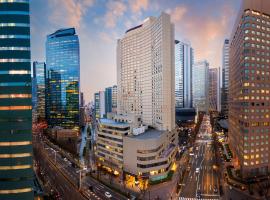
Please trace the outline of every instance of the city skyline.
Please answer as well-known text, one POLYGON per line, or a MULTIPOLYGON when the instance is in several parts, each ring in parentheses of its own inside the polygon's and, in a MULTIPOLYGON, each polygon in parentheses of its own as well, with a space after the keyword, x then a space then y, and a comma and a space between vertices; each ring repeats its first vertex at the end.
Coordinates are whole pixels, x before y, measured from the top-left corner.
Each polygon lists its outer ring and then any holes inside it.
POLYGON ((32 38, 32 60, 45 61, 45 48, 44 43, 46 39, 46 35, 61 28, 70 27, 75 27, 78 35, 84 42, 81 46, 81 91, 85 93, 85 97, 86 103, 93 99, 94 93, 112 85, 116 84, 116 49, 117 39, 121 38, 124 32, 143 21, 146 18, 150 16, 158 16, 163 11, 171 14, 173 23, 175 24, 175 37, 180 40, 189 41, 192 45, 194 49, 195 61, 202 59, 207 59, 211 66, 217 67, 221 66, 221 57, 222 53, 220 50, 223 44, 224 38, 230 36, 233 21, 239 8, 240 0, 234 1, 212 1, 208 0, 202 5, 198 2, 193 0, 189 1, 184 0, 180 2, 174 1, 167 3, 163 1, 138 0, 132 1, 104 1, 97 2, 93 0, 84 0, 76 1, 72 0, 64 1, 59 1, 51 0, 47 2, 40 0, 36 0, 31 5, 31 10, 32 14, 31 19, 32 24, 31 28, 32 38), (104 52, 101 59, 99 52, 104 52), (199 40, 202 38, 209 38, 206 40, 199 40), (41 19, 39 15, 45 16, 41 19), (202 37, 197 37, 199 33, 202 37), (61 9, 58 6, 62 4, 61 9))
POLYGON ((270 32, 270 0, 207 0, 201 1, 193 0, 68 0, 0 0, 0 199, 11 200, 70 200, 103 200, 107 199, 116 200, 244 200, 270 199, 270 32))

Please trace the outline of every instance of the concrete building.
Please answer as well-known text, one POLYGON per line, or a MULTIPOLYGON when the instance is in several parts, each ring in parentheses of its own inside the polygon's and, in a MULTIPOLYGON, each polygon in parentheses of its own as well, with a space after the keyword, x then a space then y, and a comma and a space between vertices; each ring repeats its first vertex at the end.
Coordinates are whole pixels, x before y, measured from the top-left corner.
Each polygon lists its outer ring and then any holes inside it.
POLYGON ((175 40, 175 105, 176 109, 183 108, 192 108, 192 70, 194 62, 194 54, 193 49, 190 44, 175 40))
POLYGON ((243 2, 233 29, 230 40, 230 46, 229 63, 230 67, 229 76, 229 142, 235 156, 234 161, 235 167, 240 169, 244 177, 253 176, 260 174, 268 175, 270 166, 269 155, 270 130, 269 115, 270 106, 269 102, 270 98, 270 82, 269 78, 270 48, 270 0, 245 0, 243 2))
POLYGON ((103 118, 104 118, 106 113, 105 112, 105 93, 104 91, 100 91, 94 94, 94 105, 95 117, 96 119, 103 118))
POLYGON ((135 181, 140 177, 144 177, 150 181, 160 180, 166 178, 168 174, 173 167, 175 159, 177 142, 177 134, 176 130, 168 131, 159 130, 143 125, 141 118, 133 114, 127 115, 111 115, 109 114, 107 119, 100 119, 97 132, 97 147, 96 154, 98 158, 98 165, 113 172, 117 175, 120 173, 124 178, 135 181))
POLYGON ((112 88, 112 111, 113 113, 117 113, 117 85, 114 85, 112 88))
POLYGON ((175 93, 174 52, 174 26, 170 21, 170 17, 168 14, 162 13, 159 18, 149 17, 140 25, 127 30, 122 39, 118 40, 117 49, 117 77, 118 95, 117 104, 118 114, 133 114, 140 115, 144 124, 149 125, 160 130, 172 130, 175 126, 175 93))
POLYGON ((209 104, 209 111, 218 111, 219 95, 219 68, 210 68, 209 71, 209 104))
POLYGON ((125 179, 129 179, 134 184, 138 179, 143 178, 152 181, 163 179, 167 177, 170 172, 174 167, 175 155, 177 151, 177 135, 175 127, 175 108, 174 87, 175 83, 174 78, 174 29, 168 14, 162 13, 159 18, 151 17, 147 18, 142 24, 128 30, 122 39, 118 40, 117 51, 117 85, 118 89, 117 106, 117 114, 107 116, 107 119, 100 119, 98 124, 97 137, 97 149, 96 154, 98 158, 98 165, 109 170, 117 174, 122 174, 125 179))
POLYGON ((208 112, 209 106, 209 63, 205 60, 201 61, 195 62, 193 69, 193 73, 192 78, 193 76, 193 82, 192 86, 193 90, 193 107, 197 109, 198 111, 207 112, 208 112))
POLYGON ((221 112, 224 116, 228 116, 228 95, 229 77, 229 39, 225 39, 223 46, 222 57, 222 67, 221 84, 221 112))

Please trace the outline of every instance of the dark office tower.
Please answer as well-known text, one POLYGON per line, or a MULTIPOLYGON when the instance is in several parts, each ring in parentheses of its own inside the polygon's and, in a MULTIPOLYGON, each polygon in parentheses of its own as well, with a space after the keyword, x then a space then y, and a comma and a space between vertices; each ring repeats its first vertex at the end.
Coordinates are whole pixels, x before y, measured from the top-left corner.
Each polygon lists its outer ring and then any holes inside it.
POLYGON ((229 76, 229 39, 225 39, 223 46, 222 57, 222 73, 221 80, 222 78, 221 87, 221 113, 226 116, 228 116, 228 94, 229 76))
POLYGON ((231 36, 230 43, 229 64, 230 62, 229 81, 229 141, 235 156, 235 160, 234 164, 236 168, 240 169, 244 177, 249 176, 255 176, 259 174, 263 174, 267 175, 269 173, 270 161, 269 145, 270 139, 270 112, 270 81, 269 76, 270 70, 269 66, 270 62, 270 0, 244 0, 242 5, 231 36))
POLYGON ((105 88, 105 114, 112 112, 112 87, 107 87, 109 88, 105 88))
POLYGON ((38 122, 41 122, 45 120, 45 72, 46 66, 44 62, 34 62, 33 65, 33 86, 32 84, 33 90, 33 96, 35 108, 36 117, 38 122))
POLYGON ((79 40, 74 28, 67 29, 61 29, 52 34, 47 36, 46 47, 46 108, 46 116, 48 123, 49 127, 54 128, 52 127, 58 126, 69 129, 79 129, 79 91, 80 71, 79 40))
POLYGON ((8 200, 12 199, 16 200, 33 199, 33 181, 32 158, 32 127, 31 76, 30 45, 30 28, 29 5, 29 0, 1 0, 0 3, 0 87, 0 199, 8 200))

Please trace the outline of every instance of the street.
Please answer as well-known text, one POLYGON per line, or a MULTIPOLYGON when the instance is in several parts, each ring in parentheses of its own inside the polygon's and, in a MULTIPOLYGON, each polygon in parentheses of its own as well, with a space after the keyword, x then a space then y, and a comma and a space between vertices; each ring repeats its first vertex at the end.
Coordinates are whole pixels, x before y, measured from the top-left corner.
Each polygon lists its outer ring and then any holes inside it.
POLYGON ((102 184, 93 178, 89 176, 85 176, 85 172, 77 167, 72 166, 72 163, 68 159, 64 157, 56 150, 51 147, 45 142, 39 138, 35 142, 35 146, 42 157, 40 164, 41 164, 45 171, 50 183, 54 183, 51 186, 56 187, 57 191, 60 195, 60 199, 69 199, 74 196, 75 197, 71 199, 94 199, 99 200, 108 199, 105 194, 105 192, 108 192, 113 196, 109 199, 116 200, 123 200, 128 199, 122 195, 117 193, 106 186, 102 184), (80 178, 80 174, 82 174, 81 179, 81 188, 79 191, 80 178), (66 190, 67 187, 70 190, 66 190), (47 174, 48 170, 50 173, 47 174))
POLYGON ((219 193, 218 188, 219 182, 214 163, 214 149, 212 143, 212 131, 209 119, 209 116, 205 115, 198 133, 194 146, 190 150, 190 160, 189 162, 190 170, 185 177, 183 183, 183 187, 180 193, 179 199, 183 200, 188 199, 186 200, 193 199, 219 199, 219 193))

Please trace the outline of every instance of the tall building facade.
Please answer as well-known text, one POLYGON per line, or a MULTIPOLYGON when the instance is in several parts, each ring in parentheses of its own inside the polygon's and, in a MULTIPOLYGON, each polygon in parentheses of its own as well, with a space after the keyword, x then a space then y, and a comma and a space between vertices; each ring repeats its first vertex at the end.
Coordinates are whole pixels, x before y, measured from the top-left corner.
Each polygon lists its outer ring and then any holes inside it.
POLYGON ((177 132, 175 128, 175 100, 174 96, 175 90, 174 71, 175 67, 174 62, 174 29, 168 14, 162 13, 159 18, 151 17, 147 18, 142 24, 128 30, 122 39, 118 40, 117 53, 117 77, 118 83, 117 114, 109 113, 106 120, 105 118, 98 120, 97 136, 97 148, 96 152, 98 166, 108 168, 134 184, 141 179, 152 181, 162 180, 168 177, 168 173, 175 168, 175 157, 177 150, 177 132))
POLYGON ((108 112, 112 112, 112 87, 108 87, 106 88, 105 89, 105 114, 110 113, 108 112))
POLYGON ((258 174, 268 174, 270 165, 269 156, 270 122, 269 124, 270 96, 270 92, 269 88, 270 84, 269 75, 270 71, 269 67, 270 59, 270 42, 269 38, 270 30, 270 1, 266 0, 256 0, 258 1, 245 0, 243 2, 230 39, 230 52, 229 56, 230 60, 229 85, 229 142, 235 156, 234 165, 239 168, 244 176, 254 176, 258 174))
POLYGON ((117 85, 114 85, 112 88, 112 111, 113 113, 117 113, 117 85))
POLYGON ((193 69, 193 85, 192 83, 193 91, 193 107, 197 109, 198 111, 207 112, 208 112, 209 106, 209 63, 205 60, 201 61, 195 62, 193 69))
POLYGON ((221 88, 221 113, 226 116, 228 116, 228 96, 229 78, 229 43, 229 39, 225 39, 223 46, 222 57, 222 65, 221 88))
POLYGON ((70 28, 68 29, 61 29, 47 36, 46 47, 46 85, 47 83, 46 92, 46 116, 48 123, 49 127, 53 127, 58 126, 65 128, 72 129, 79 129, 79 104, 80 82, 80 59, 79 40, 74 28, 70 28))
POLYGON ((106 113, 105 110, 105 92, 103 91, 101 91, 94 94, 94 103, 95 117, 96 119, 103 118, 104 118, 106 113))
POLYGON ((194 56, 193 49, 190 44, 185 43, 177 40, 175 40, 175 107, 178 108, 192 108, 192 70, 194 62, 194 56))
POLYGON ((174 27, 170 20, 170 16, 164 13, 163 12, 159 18, 151 17, 147 18, 142 24, 126 31, 124 37, 118 41, 117 50, 117 71, 118 101, 117 109, 119 114, 133 114, 140 115, 144 124, 148 125, 161 130, 172 130, 175 126, 175 93, 174 52, 174 27))
POLYGON ((0 61, 1 65, 0 70, 0 154, 0 199, 19 199, 26 200, 35 198, 33 194, 32 144, 32 105, 31 94, 32 90, 31 85, 30 31, 29 0, 15 0, 11 1, 3 0, 0 3, 0 30, 1 34, 0 41, 0 61))
POLYGON ((209 68, 209 111, 218 111, 218 105, 219 87, 219 69, 217 68, 209 68))
POLYGON ((45 74, 46 66, 44 62, 33 62, 33 77, 35 86, 33 86, 35 91, 33 95, 35 95, 36 102, 35 105, 35 109, 37 120, 38 121, 44 121, 45 119, 45 74))

